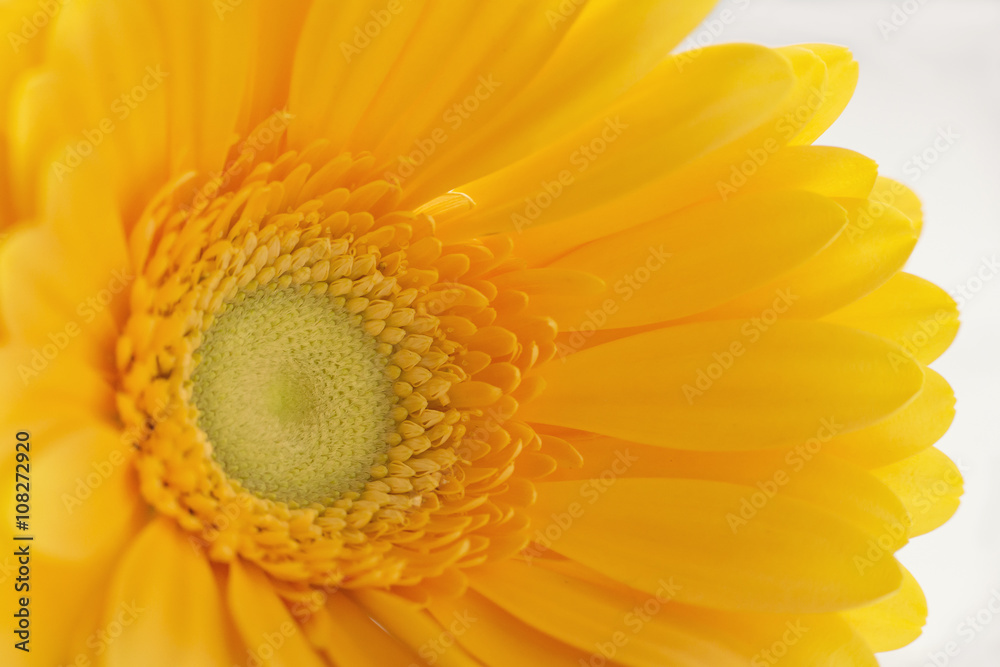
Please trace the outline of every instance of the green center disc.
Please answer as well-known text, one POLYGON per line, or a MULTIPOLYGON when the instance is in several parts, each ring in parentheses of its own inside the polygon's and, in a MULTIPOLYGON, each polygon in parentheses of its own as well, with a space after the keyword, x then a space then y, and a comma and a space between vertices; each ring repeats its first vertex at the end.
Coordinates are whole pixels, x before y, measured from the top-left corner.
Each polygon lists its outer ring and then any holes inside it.
POLYGON ((391 429, 391 384, 385 373, 385 358, 376 349, 376 341, 361 329, 355 318, 334 304, 325 296, 268 288, 252 291, 220 313, 205 333, 193 377, 193 402, 198 411, 198 424, 210 441, 214 457, 229 477, 260 496, 291 503, 327 502, 342 492, 361 489, 378 454, 387 450, 386 438, 391 429))

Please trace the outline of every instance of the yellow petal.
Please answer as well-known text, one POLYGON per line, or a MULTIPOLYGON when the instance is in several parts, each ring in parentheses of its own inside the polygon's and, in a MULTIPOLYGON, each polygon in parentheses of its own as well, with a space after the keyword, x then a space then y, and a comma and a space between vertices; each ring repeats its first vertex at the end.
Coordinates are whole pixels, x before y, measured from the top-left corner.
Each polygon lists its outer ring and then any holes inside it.
MULTIPOLYGON (((32 20, 32 15, 39 11, 39 5, 32 0, 11 0, 0 5, 0 34, 5 36, 11 50, 0 61, 0 230, 12 223, 18 216, 15 206, 17 193, 12 190, 13 180, 17 175, 10 171, 9 149, 11 141, 9 119, 11 93, 16 81, 30 67, 35 65, 41 57, 49 28, 52 22, 45 13, 46 19, 40 29, 32 20)), ((30 212, 22 210, 20 215, 30 215, 30 212)))
POLYGON ((634 591, 609 589, 591 582, 564 576, 541 565, 529 565, 515 560, 490 565, 471 571, 470 582, 475 590, 529 626, 534 627, 569 645, 605 659, 612 658, 618 663, 631 666, 652 667, 664 664, 691 667, 706 665, 724 667, 744 665, 737 654, 718 642, 708 628, 687 627, 668 611, 675 600, 677 581, 666 575, 652 597, 634 591), (647 601, 655 613, 644 610, 647 601), (627 639, 615 641, 616 634, 627 639))
POLYGON ((901 567, 904 579, 900 589, 887 598, 873 605, 841 613, 845 619, 875 652, 891 651, 907 646, 919 637, 925 624, 928 611, 926 599, 917 581, 905 568, 901 567))
MULTIPOLYGON (((30 553, 30 588, 18 592, 28 593, 31 630, 30 653, 10 648, 4 658, 4 665, 73 664, 80 655, 94 661, 96 648, 102 644, 102 607, 113 568, 135 533, 135 524, 123 524, 120 517, 132 515, 139 507, 134 498, 120 499, 122 507, 109 507, 108 499, 117 496, 114 479, 90 491, 95 494, 86 501, 95 501, 70 517, 63 506, 53 506, 60 493, 74 491, 65 481, 69 475, 61 469, 62 462, 55 452, 82 458, 95 451, 91 446, 79 454, 72 454, 72 440, 56 445, 47 441, 55 435, 50 429, 32 427, 29 441, 31 508, 27 531, 15 530, 16 499, 15 474, 16 459, 13 446, 0 457, 0 511, 11 520, 0 523, 0 540, 12 547, 0 556, 0 577, 12 594, 0 597, 0 613, 9 620, 18 611, 20 598, 15 594, 13 577, 21 564, 15 551, 26 546, 30 553), (103 509, 111 510, 106 527, 95 514, 103 509), (73 526, 74 518, 82 518, 86 510, 87 518, 83 526, 73 526), (39 642, 39 637, 59 637, 61 641, 39 642), (70 530, 70 535, 60 535, 57 530, 70 530), (35 537, 32 541, 21 540, 26 536, 35 537)), ((10 429, 12 442, 17 431, 10 429)))
POLYGON ((233 13, 250 11, 254 22, 251 48, 256 50, 249 72, 249 80, 240 125, 245 128, 255 128, 278 110, 287 109, 291 75, 297 44, 311 3, 296 1, 284 3, 257 3, 253 5, 229 3, 214 4, 222 21, 233 13))
POLYGON ((791 143, 798 144, 811 144, 823 134, 843 112, 854 93, 858 80, 859 68, 850 51, 845 47, 823 44, 806 44, 801 46, 824 60, 827 72, 826 82, 822 92, 822 102, 812 117, 791 143))
POLYGON ((763 191, 797 189, 832 197, 865 199, 871 193, 877 178, 877 165, 873 160, 853 151, 841 148, 818 146, 787 146, 773 155, 739 190, 740 196, 763 191))
POLYGON ((304 23, 294 62, 288 108, 297 121, 289 128, 290 143, 298 149, 319 138, 328 138, 336 149, 346 148, 348 139, 404 49, 428 4, 425 0, 390 5, 374 0, 361 0, 350 3, 313 3, 304 23))
MULTIPOLYGON (((467 216, 442 226, 442 234, 454 239, 500 231, 519 231, 548 226, 562 218, 587 211, 588 216, 595 215, 593 208, 646 186, 658 185, 659 215, 665 200, 680 206, 661 181, 689 167, 691 162, 746 137, 768 121, 795 87, 794 72, 786 59, 772 50, 749 45, 726 45, 707 50, 693 63, 682 70, 670 59, 600 115, 577 127, 571 134, 524 159, 476 181, 456 188, 476 201, 478 207, 467 216)), ((593 229, 588 225, 572 225, 579 243, 652 219, 648 209, 638 218, 626 207, 617 206, 615 216, 604 214, 602 229, 593 229)), ((644 208, 651 203, 641 198, 631 205, 644 208)), ((549 233, 567 233, 560 225, 549 233)))
MULTIPOLYGON (((676 44, 706 16, 715 2, 704 0, 634 0, 624 5, 616 0, 591 0, 587 2, 540 6, 537 2, 525 7, 521 17, 531 17, 527 24, 503 37, 506 42, 533 37, 536 43, 545 44, 555 35, 563 35, 551 53, 544 51, 536 63, 522 62, 523 71, 533 72, 522 91, 519 87, 523 75, 501 77, 491 61, 480 64, 476 73, 492 73, 501 86, 474 112, 455 112, 454 103, 465 105, 467 96, 474 93, 476 76, 467 77, 466 89, 453 92, 446 104, 440 104, 436 120, 448 137, 435 154, 432 162, 413 179, 414 200, 450 188, 511 164, 591 120, 662 62, 676 44), (499 107, 494 96, 504 98, 514 97, 507 106, 499 107)), ((498 34, 504 23, 494 23, 492 29, 480 30, 476 38, 482 43, 484 34, 498 34)), ((523 47, 502 49, 505 58, 512 51, 534 51, 523 47)), ((431 127, 409 138, 431 137, 431 127)), ((431 66, 444 69, 448 68, 440 57, 431 66)), ((431 97, 425 90, 410 96, 431 97)), ((405 144, 406 153, 414 147, 405 144)))
POLYGON ((771 311, 772 319, 765 315, 748 322, 720 322, 670 327, 622 339, 551 361, 539 370, 547 385, 543 394, 520 408, 519 417, 527 421, 582 429, 644 443, 684 449, 757 449, 804 442, 815 435, 823 419, 835 421, 838 433, 846 433, 880 421, 908 403, 920 391, 924 375, 919 365, 890 343, 869 334, 819 322, 776 321, 780 316, 771 311))
POLYGON ((899 273, 873 292, 824 318, 828 321, 870 332, 894 342, 924 364, 929 364, 940 356, 951 345, 959 329, 959 315, 956 303, 945 291, 930 282, 906 273, 899 273))
MULTIPOLYGON (((676 114, 678 134, 668 133, 669 146, 645 143, 634 147, 628 131, 599 156, 587 154, 589 142, 601 150, 604 137, 593 133, 576 135, 576 145, 553 157, 563 161, 558 169, 535 173, 527 198, 522 190, 506 209, 490 210, 495 193, 484 192, 478 196, 479 208, 464 219, 442 227, 442 234, 479 232, 512 227, 521 234, 517 238, 518 254, 533 263, 544 263, 579 245, 682 209, 701 201, 728 200, 740 192, 797 132, 801 122, 787 119, 805 111, 804 122, 813 112, 809 99, 826 74, 821 59, 801 48, 794 55, 773 51, 769 60, 752 54, 725 53, 731 46, 706 48, 691 64, 684 62, 685 54, 676 55, 673 64, 686 75, 695 70, 698 82, 686 82, 664 107, 664 91, 671 77, 667 65, 654 73, 610 111, 636 117, 629 105, 648 84, 653 99, 641 102, 643 106, 660 107, 660 119, 676 114), (702 97, 702 80, 728 81, 745 64, 755 71, 737 76, 742 85, 732 93, 744 98, 743 113, 733 118, 700 108, 709 104, 703 99, 689 101, 683 109, 674 109, 673 97, 682 100, 695 90, 702 97), (625 173, 634 174, 634 165, 649 163, 649 178, 626 180, 625 173), (581 187, 584 182, 606 166, 612 173, 601 174, 602 183, 581 187), (577 174, 565 164, 572 156, 576 158, 577 174), (620 180, 626 181, 620 189, 603 188, 620 180), (617 163, 621 156, 630 157, 632 164, 617 163), (577 199, 586 203, 579 209, 570 208, 577 199), (679 159, 664 162, 664 155, 679 159), (678 148, 691 153, 677 155, 678 148)), ((516 166, 525 175, 531 174, 543 151, 516 166)), ((638 136, 661 136, 663 127, 652 120, 650 132, 638 136)), ((644 112, 636 116, 645 122, 644 112)))
POLYGON ((918 232, 909 218, 899 211, 872 200, 838 199, 847 210, 851 220, 836 241, 810 261, 765 286, 750 292, 729 303, 700 315, 698 319, 722 319, 754 316, 766 307, 776 289, 787 289, 799 299, 790 313, 797 318, 819 318, 845 306, 878 288, 902 268, 916 244, 918 232))
POLYGON ((238 558, 229 568, 227 600, 235 624, 248 650, 274 667, 322 667, 324 663, 305 638, 301 628, 279 597, 265 574, 255 566, 245 564, 238 558))
POLYGON ((381 667, 389 665, 402 665, 417 664, 421 658, 415 653, 402 645, 372 621, 367 612, 345 594, 335 592, 328 597, 325 606, 309 614, 303 625, 312 642, 340 667, 381 667))
POLYGON ((440 641, 447 635, 447 631, 425 611, 415 604, 391 593, 370 589, 361 589, 354 592, 353 596, 368 612, 372 618, 400 641, 410 647, 424 658, 427 653, 435 656, 435 663, 444 667, 477 667, 478 662, 467 653, 460 645, 440 641))
POLYGON ((80 417, 96 418, 115 425, 118 418, 115 403, 115 390, 102 373, 84 360, 71 354, 56 354, 54 348, 34 348, 23 345, 9 344, 0 349, 0 422, 15 430, 29 423, 34 429, 53 421, 63 422, 80 417), (56 402, 61 408, 56 412, 50 408, 56 402))
POLYGON ((57 355, 67 354, 90 360, 94 366, 110 371, 113 361, 113 348, 118 330, 125 318, 127 289, 134 278, 127 255, 123 230, 113 197, 102 177, 99 160, 93 159, 60 182, 56 176, 51 179, 44 224, 21 229, 4 244, 0 256, 0 304, 11 338, 51 360, 57 355), (87 211, 89 224, 80 224, 80 210, 87 211))
POLYGON ((955 395, 945 379, 931 369, 924 368, 925 380, 920 393, 913 401, 897 413, 874 425, 855 432, 840 435, 827 445, 827 452, 846 459, 868 468, 876 468, 907 458, 928 448, 938 441, 950 427, 955 415, 955 395))
POLYGON ((210 565, 207 559, 169 519, 159 518, 149 524, 134 542, 118 568, 104 610, 104 624, 117 620, 127 628, 107 648, 105 663, 108 667, 174 667, 179 664, 197 667, 215 667, 239 660, 241 656, 231 655, 226 640, 226 610, 210 565))
MULTIPOLYGON (((757 511, 740 516, 740 508, 746 497, 747 487, 720 482, 698 480, 620 479, 611 484, 568 482, 539 483, 538 503, 529 510, 542 545, 634 588, 654 595, 664 576, 671 576, 678 585, 677 601, 727 610, 784 613, 817 613, 842 610, 873 602, 899 588, 901 575, 893 557, 891 540, 881 547, 877 538, 826 512, 801 501, 776 495, 757 511)), ((887 525, 885 533, 906 534, 904 525, 887 525)))
POLYGON ((102 158, 104 179, 115 194, 116 201, 135 215, 153 190, 161 184, 167 164, 167 91, 173 84, 171 66, 160 43, 157 22, 146 3, 112 0, 95 5, 91 3, 64 3, 54 20, 44 67, 27 82, 15 101, 15 144, 13 148, 19 195, 32 199, 50 175, 67 178, 83 164, 102 158))
POLYGON ((133 465, 134 451, 130 442, 114 429, 95 423, 81 422, 70 432, 54 433, 50 430, 34 429, 32 435, 40 445, 46 439, 52 440, 37 448, 32 460, 40 471, 46 472, 33 478, 34 522, 38 535, 34 549, 67 561, 84 561, 119 549, 137 530, 146 513, 138 494, 136 475, 133 465))
POLYGON ((194 169, 207 173, 223 170, 228 148, 251 128, 239 126, 240 114, 250 77, 252 42, 253 8, 249 6, 226 13, 219 12, 227 3, 206 3, 199 0, 173 0, 151 5, 158 26, 152 33, 162 35, 163 47, 169 56, 163 67, 168 94, 168 124, 171 174, 194 169))
POLYGON ((957 511, 963 491, 963 480, 958 468, 945 454, 933 447, 908 458, 872 471, 874 475, 890 488, 902 500, 910 514, 913 524, 909 535, 916 536, 928 533, 944 524, 957 511))
POLYGON ((665 576, 660 589, 652 595, 637 592, 570 561, 540 561, 532 566, 512 561, 483 568, 481 576, 473 576, 473 584, 483 595, 529 625, 589 652, 594 660, 612 658, 616 664, 646 666, 675 665, 689 667, 774 664, 776 660, 794 665, 833 667, 875 667, 876 662, 866 646, 836 614, 794 615, 732 613, 685 605, 671 599, 677 584, 665 576))
POLYGON ((684 317, 717 306, 806 262, 832 241, 847 224, 847 213, 832 200, 810 193, 793 191, 748 197, 690 208, 670 216, 585 245, 552 263, 553 268, 591 272, 601 278, 608 287, 607 291, 591 298, 577 297, 578 309, 566 311, 560 321, 560 329, 577 328, 587 320, 586 312, 603 313, 603 327, 624 328, 684 317), (722 271, 710 267, 726 267, 722 271))
POLYGON ((923 208, 920 199, 910 188, 899 182, 886 177, 880 176, 874 186, 870 198, 883 204, 894 208, 906 215, 914 224, 919 234, 923 224, 923 208))
POLYGON ((460 598, 435 600, 428 609, 441 625, 449 630, 462 645, 485 664, 515 664, 527 667, 547 667, 551 666, 578 667, 582 659, 585 665, 589 655, 560 641, 523 622, 474 591, 469 591, 460 598))
MULTIPOLYGON (((875 477, 864 469, 839 460, 825 452, 835 431, 822 425, 813 438, 787 450, 740 452, 706 452, 669 449, 639 444, 602 436, 572 435, 566 436, 584 458, 583 466, 575 470, 560 469, 542 482, 578 480, 582 483, 612 475, 616 478, 648 478, 714 480, 743 486, 745 501, 732 511, 739 516, 741 512, 752 513, 756 504, 764 504, 771 496, 780 495, 801 500, 839 517, 871 535, 877 536, 886 532, 885 527, 900 524, 909 528, 909 517, 901 501, 875 477)), ((905 536, 895 542, 897 549, 905 543, 905 536)))

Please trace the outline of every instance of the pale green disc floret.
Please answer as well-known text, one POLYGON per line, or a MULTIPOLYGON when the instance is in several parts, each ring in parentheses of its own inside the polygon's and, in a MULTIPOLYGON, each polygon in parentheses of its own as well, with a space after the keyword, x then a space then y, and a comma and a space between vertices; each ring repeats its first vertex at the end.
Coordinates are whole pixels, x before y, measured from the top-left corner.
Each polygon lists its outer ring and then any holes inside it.
POLYGON ((376 350, 376 340, 362 329, 359 320, 325 295, 301 294, 291 289, 261 288, 245 294, 218 314, 204 335, 193 374, 192 400, 198 411, 198 424, 209 440, 214 458, 229 477, 260 496, 291 503, 327 502, 343 492, 361 489, 377 456, 387 450, 387 436, 392 426, 391 384, 385 372, 385 357, 376 350))

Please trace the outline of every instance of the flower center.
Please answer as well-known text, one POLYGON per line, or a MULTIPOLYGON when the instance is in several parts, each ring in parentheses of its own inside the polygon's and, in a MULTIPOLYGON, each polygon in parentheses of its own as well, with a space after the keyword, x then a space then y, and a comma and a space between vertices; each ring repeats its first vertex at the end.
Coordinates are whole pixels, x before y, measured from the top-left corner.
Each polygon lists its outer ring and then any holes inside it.
POLYGON ((391 384, 385 373, 386 358, 377 351, 375 339, 366 333, 348 312, 332 303, 329 296, 274 288, 258 288, 224 309, 207 330, 199 352, 201 357, 193 373, 193 401, 198 410, 198 425, 207 435, 215 458, 229 477, 254 493, 275 500, 305 505, 314 502, 329 504, 339 493, 362 490, 377 456, 388 451, 387 436, 395 423, 391 417, 391 384))
POLYGON ((323 141, 261 161, 261 152, 243 151, 214 189, 189 176, 165 186, 144 211, 128 238, 138 273, 129 297, 130 312, 114 352, 120 378, 116 406, 125 428, 135 435, 136 465, 142 496, 162 515, 174 518, 217 563, 244 557, 294 589, 300 584, 353 588, 416 584, 425 579, 441 580, 447 570, 517 553, 527 541, 527 525, 516 511, 533 500, 532 475, 547 474, 554 459, 543 452, 548 443, 513 415, 545 385, 523 374, 556 355, 553 320, 525 312, 527 296, 514 281, 499 287, 490 276, 511 271, 511 241, 502 237, 447 246, 434 236, 435 218, 467 204, 464 197, 449 194, 411 211, 400 207, 400 188, 379 178, 374 156, 340 153, 323 141))

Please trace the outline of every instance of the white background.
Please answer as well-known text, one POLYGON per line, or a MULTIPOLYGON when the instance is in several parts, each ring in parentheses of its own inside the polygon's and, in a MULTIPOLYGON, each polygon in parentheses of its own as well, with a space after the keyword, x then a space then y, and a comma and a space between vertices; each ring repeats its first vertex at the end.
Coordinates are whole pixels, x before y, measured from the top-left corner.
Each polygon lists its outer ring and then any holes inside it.
MULTIPOLYGON (((727 8, 732 14, 729 25, 714 24, 716 35, 706 32, 708 22, 695 34, 702 43, 753 42, 774 46, 815 41, 850 46, 862 67, 857 94, 840 121, 816 143, 852 148, 878 161, 882 173, 912 186, 924 200, 926 219, 923 236, 907 269, 953 292, 979 287, 977 272, 992 258, 1000 256, 1000 1, 991 0, 721 0, 714 17, 727 8), (939 131, 950 129, 960 138, 924 172, 909 160, 932 148, 939 131)), ((1000 617, 985 609, 994 593, 1000 594, 1000 275, 995 274, 963 308, 963 326, 955 345, 933 366, 949 380, 958 395, 958 418, 938 446, 962 467, 966 491, 959 512, 945 527, 913 541, 898 556, 922 584, 931 610, 923 636, 908 648, 880 656, 885 667, 995 667, 1000 665, 1000 617), (980 613, 988 621, 976 630, 965 619, 980 613)))

